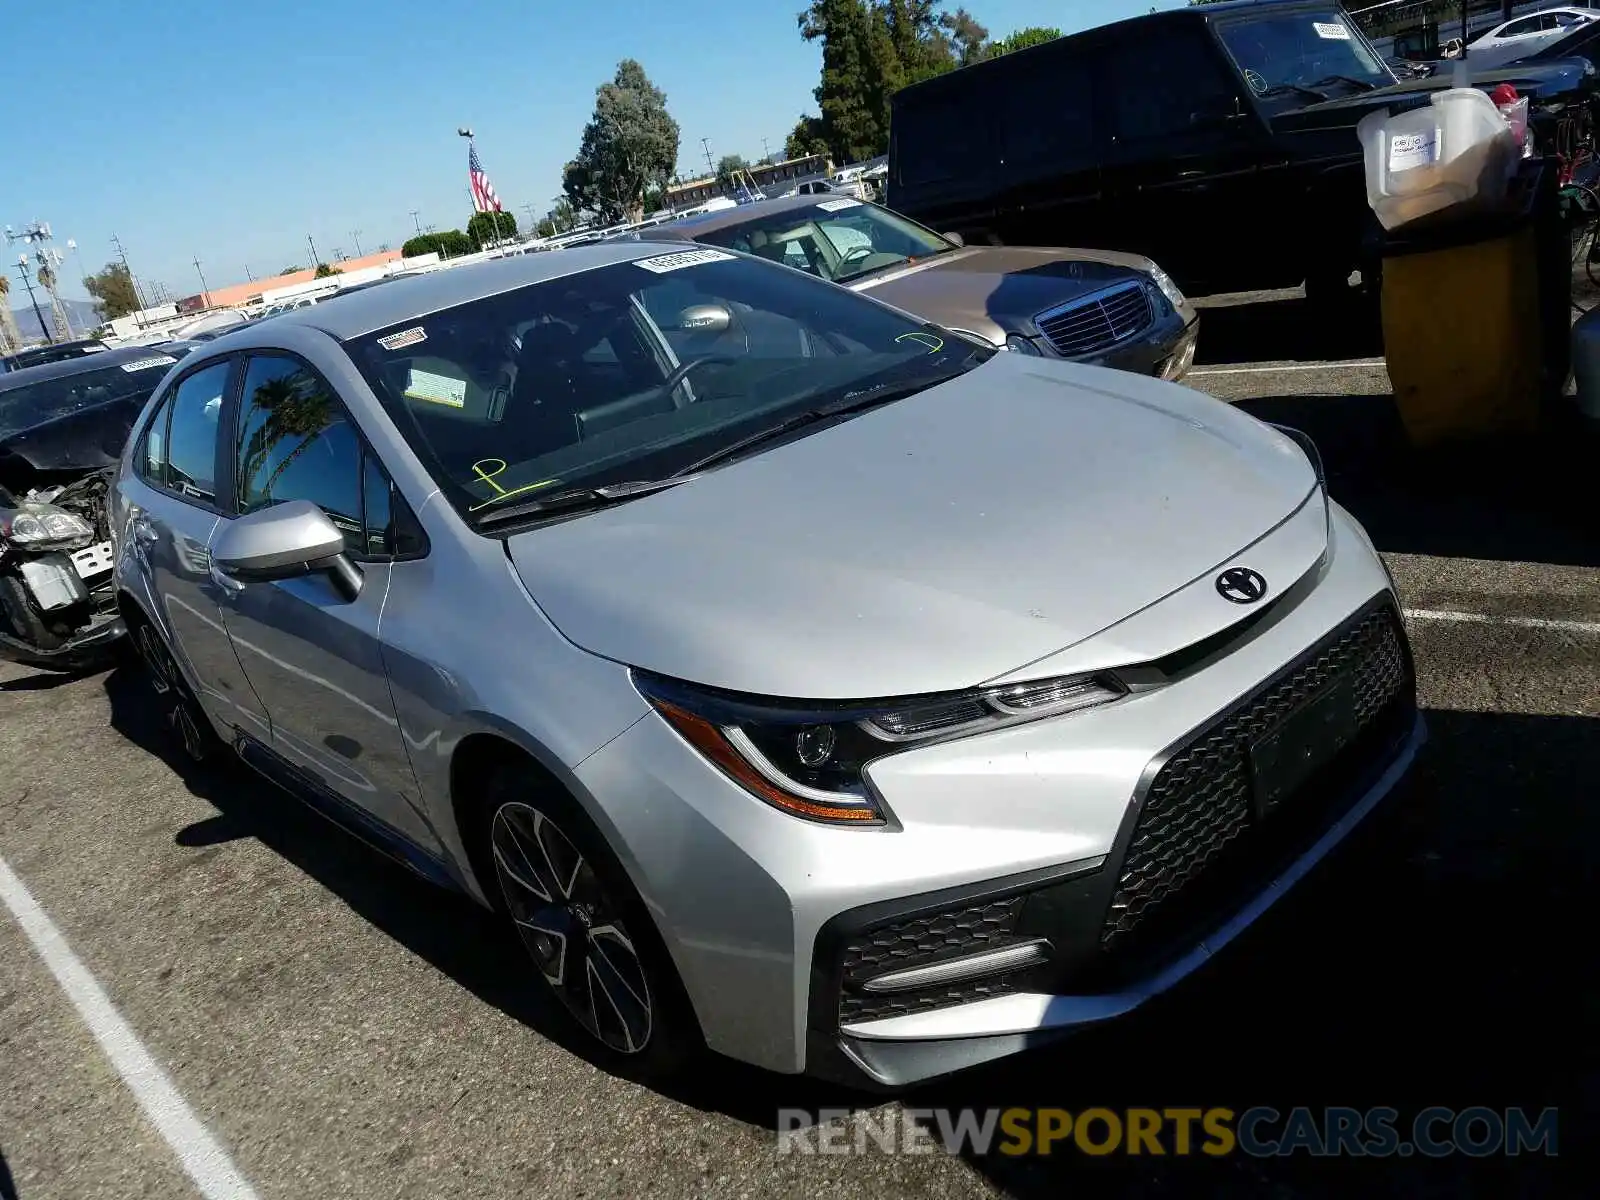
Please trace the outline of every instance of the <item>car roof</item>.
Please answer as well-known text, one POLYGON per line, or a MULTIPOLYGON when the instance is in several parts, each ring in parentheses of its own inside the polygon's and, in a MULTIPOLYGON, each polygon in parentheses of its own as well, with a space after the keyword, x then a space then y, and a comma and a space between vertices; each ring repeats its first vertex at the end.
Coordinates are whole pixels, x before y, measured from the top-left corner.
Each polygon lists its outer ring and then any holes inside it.
POLYGON ((0 375, 0 392, 48 379, 92 372, 106 367, 168 353, 160 343, 149 345, 110 349, 73 358, 21 369, 0 375))
MULTIPOLYGON (((352 339, 404 321, 527 286, 661 253, 663 249, 646 241, 631 241, 567 247, 557 252, 515 255, 392 280, 383 287, 364 288, 351 294, 335 294, 315 304, 274 316, 272 326, 291 325, 311 327, 341 340, 352 339)), ((211 346, 220 350, 228 339, 219 337, 211 346)))
POLYGON ((961 91, 972 79, 988 79, 991 73, 1015 70, 1032 55, 1048 54, 1050 50, 1063 44, 1094 42, 1107 35, 1111 37, 1142 36, 1140 31, 1187 22, 1206 22, 1216 17, 1257 11, 1322 9, 1342 9, 1337 0, 1217 0, 1211 2, 1147 13, 1091 27, 1006 54, 983 60, 955 71, 948 71, 902 88, 892 95, 891 104, 897 110, 909 103, 942 96, 946 90, 961 91))

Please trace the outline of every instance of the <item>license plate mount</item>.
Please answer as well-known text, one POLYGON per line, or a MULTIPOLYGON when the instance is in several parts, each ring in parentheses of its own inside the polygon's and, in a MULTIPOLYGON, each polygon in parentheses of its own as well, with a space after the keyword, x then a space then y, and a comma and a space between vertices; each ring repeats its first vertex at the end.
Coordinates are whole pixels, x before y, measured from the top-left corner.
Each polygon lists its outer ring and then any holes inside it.
POLYGON ((75 569, 81 578, 88 579, 111 569, 114 560, 110 541, 106 541, 72 553, 71 558, 75 569))
POLYGON ((1352 679, 1346 676, 1326 687, 1311 700, 1278 724, 1271 732, 1251 744, 1248 751, 1256 816, 1268 817, 1322 768, 1334 760, 1355 738, 1360 728, 1357 694, 1352 679))

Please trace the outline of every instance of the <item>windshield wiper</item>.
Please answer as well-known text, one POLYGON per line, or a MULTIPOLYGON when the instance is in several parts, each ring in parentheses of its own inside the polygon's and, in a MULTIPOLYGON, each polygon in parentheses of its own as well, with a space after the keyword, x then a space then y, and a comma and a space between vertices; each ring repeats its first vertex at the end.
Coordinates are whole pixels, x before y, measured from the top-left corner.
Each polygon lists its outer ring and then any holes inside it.
POLYGON ((1314 88, 1323 86, 1332 83, 1344 83, 1363 91, 1373 91, 1379 86, 1371 81, 1341 74, 1331 74, 1313 82, 1310 86, 1314 88))
POLYGON ((685 480, 675 477, 662 479, 626 481, 594 487, 571 488, 516 502, 496 504, 477 517, 478 524, 485 527, 535 515, 580 511, 604 507, 667 488, 685 480))
POLYGON ((952 375, 899 384, 885 383, 848 392, 841 400, 794 414, 776 424, 739 439, 691 463, 668 477, 671 481, 691 475, 740 456, 751 449, 809 425, 834 418, 853 414, 912 395, 947 381, 952 375))
POLYGON ((1285 82, 1273 85, 1258 93, 1259 98, 1267 98, 1293 92, 1309 97, 1318 102, 1325 102, 1332 98, 1325 93, 1306 85, 1285 82))

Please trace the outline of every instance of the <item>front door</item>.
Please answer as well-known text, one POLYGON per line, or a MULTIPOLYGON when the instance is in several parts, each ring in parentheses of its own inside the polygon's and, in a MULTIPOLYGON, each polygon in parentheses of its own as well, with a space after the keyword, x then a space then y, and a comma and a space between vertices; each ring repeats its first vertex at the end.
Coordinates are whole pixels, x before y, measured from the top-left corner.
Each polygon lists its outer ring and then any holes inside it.
POLYGON ((425 819, 392 701, 380 647, 379 630, 391 569, 386 545, 388 482, 335 393, 319 372, 299 358, 273 352, 247 358, 233 436, 235 512, 239 516, 284 501, 300 499, 316 502, 345 533, 347 552, 358 565, 365 583, 354 600, 347 599, 321 574, 276 581, 242 581, 224 576, 223 619, 240 663, 271 720, 271 747, 301 772, 429 850, 439 845, 425 819))

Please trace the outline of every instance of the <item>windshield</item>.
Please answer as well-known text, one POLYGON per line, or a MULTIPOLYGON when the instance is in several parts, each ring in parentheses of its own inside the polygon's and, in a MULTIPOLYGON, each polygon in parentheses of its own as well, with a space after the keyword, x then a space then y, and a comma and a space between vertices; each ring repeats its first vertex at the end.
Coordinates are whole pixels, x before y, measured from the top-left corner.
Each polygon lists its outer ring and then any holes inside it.
POLYGON ((954 250, 955 245, 911 221, 878 206, 848 197, 837 196, 819 200, 815 205, 757 216, 753 220, 697 236, 695 240, 748 252, 838 282, 954 250))
POLYGON ((63 417, 78 410, 124 399, 142 400, 148 397, 178 358, 168 352, 152 354, 109 366, 50 378, 7 388, 0 385, 0 436, 7 436, 20 430, 63 417))
POLYGON ((714 249, 700 247, 598 268, 446 309, 346 343, 353 360, 453 504, 474 522, 497 505, 579 487, 661 479, 732 444, 815 408, 881 389, 885 399, 938 383, 983 361, 994 352, 929 328, 877 303, 794 272, 714 249))
POLYGON ((1339 8, 1331 6, 1326 11, 1312 10, 1272 13, 1217 22, 1218 33, 1255 95, 1270 101, 1281 96, 1289 107, 1347 95, 1355 91, 1392 86, 1397 80, 1339 8))

